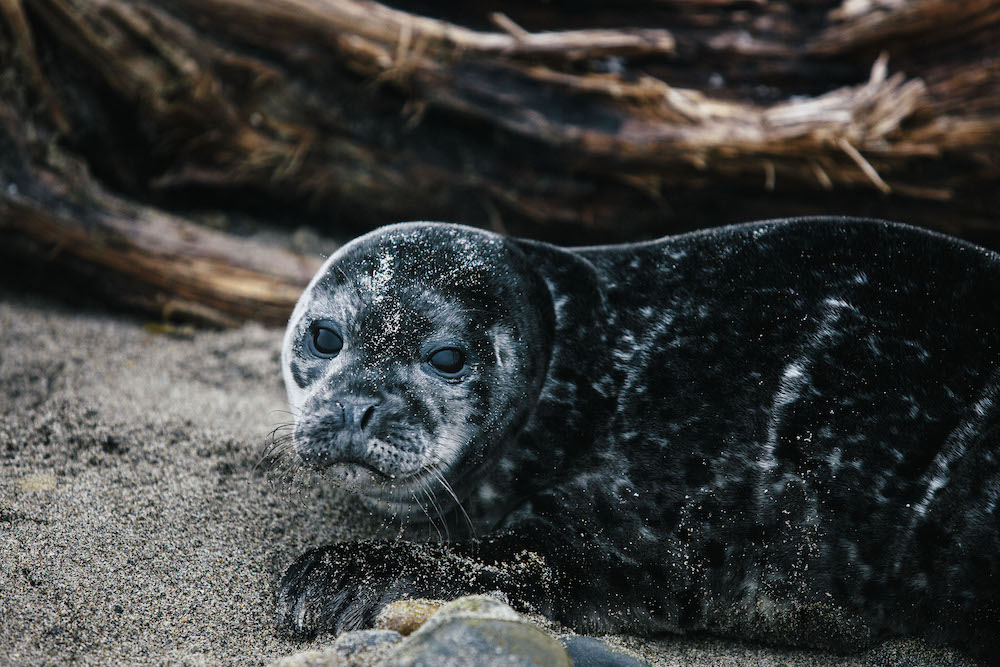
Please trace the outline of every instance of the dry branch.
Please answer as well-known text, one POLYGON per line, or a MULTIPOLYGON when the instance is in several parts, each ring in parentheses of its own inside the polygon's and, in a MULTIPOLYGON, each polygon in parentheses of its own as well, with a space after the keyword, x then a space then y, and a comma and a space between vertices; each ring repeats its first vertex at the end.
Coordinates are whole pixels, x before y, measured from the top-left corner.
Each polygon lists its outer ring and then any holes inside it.
MULTIPOLYGON (((815 0, 809 3, 668 0, 652 5, 597 3, 586 17, 535 3, 510 2, 501 9, 441 3, 434 17, 361 0, 0 0, 0 233, 31 237, 41 248, 63 233, 60 256, 96 268, 102 252, 65 250, 99 229, 141 238, 144 227, 176 228, 184 222, 162 210, 195 195, 220 208, 248 198, 275 217, 312 220, 335 231, 415 218, 452 219, 551 239, 577 231, 579 240, 627 238, 769 215, 827 212, 875 214, 971 235, 998 228, 1000 156, 1000 0, 815 0)), ((150 278, 146 287, 208 304, 222 317, 242 318, 248 313, 174 279, 150 278)), ((132 263, 156 275, 163 266, 123 257, 94 269, 124 274, 132 263)), ((195 248, 179 244, 168 264, 195 248)), ((279 284, 297 284, 288 272, 279 284)))
POLYGON ((277 326, 284 325, 302 289, 320 264, 316 259, 247 242, 152 211, 115 206, 126 210, 92 211, 86 221, 64 213, 54 213, 48 208, 13 194, 0 203, 0 230, 7 238, 7 243, 34 257, 36 262, 71 266, 81 276, 95 281, 95 287, 103 285, 109 301, 136 307, 170 320, 179 319, 228 328, 250 320, 277 326))
POLYGON ((943 2, 939 0, 846 0, 842 6, 830 13, 833 23, 808 45, 811 51, 824 54, 837 53, 895 42, 915 48, 927 48, 929 44, 950 40, 988 28, 995 29, 1000 19, 1000 7, 995 0, 963 0, 959 2, 943 2))
MULTIPOLYGON (((96 187, 83 166, 54 149, 47 170, 7 183, 0 204, 0 238, 4 238, 7 252, 13 249, 43 265, 70 266, 81 278, 103 283, 109 300, 158 314, 167 319, 184 319, 215 326, 234 326, 251 319, 274 325, 284 324, 297 298, 319 266, 319 259, 257 244, 188 222, 152 208, 139 206, 96 187)), ((10 137, 10 117, 0 116, 0 124, 10 137)), ((25 151, 27 146, 7 146, 8 150, 25 151)))
MULTIPOLYGON (((350 43, 361 39, 375 45, 397 45, 405 55, 409 47, 420 50, 423 54, 459 58, 471 55, 502 56, 517 58, 553 57, 570 60, 615 55, 672 54, 675 44, 670 32, 662 29, 586 30, 530 32, 521 29, 507 17, 498 18, 505 32, 484 32, 471 30, 448 22, 417 16, 366 0, 270 0, 266 2, 248 2, 244 0, 206 0, 196 4, 204 16, 213 21, 227 21, 236 27, 241 24, 278 25, 289 32, 310 34, 317 42, 361 50, 350 43)), ((379 59, 384 66, 393 66, 392 53, 381 53, 379 59)))

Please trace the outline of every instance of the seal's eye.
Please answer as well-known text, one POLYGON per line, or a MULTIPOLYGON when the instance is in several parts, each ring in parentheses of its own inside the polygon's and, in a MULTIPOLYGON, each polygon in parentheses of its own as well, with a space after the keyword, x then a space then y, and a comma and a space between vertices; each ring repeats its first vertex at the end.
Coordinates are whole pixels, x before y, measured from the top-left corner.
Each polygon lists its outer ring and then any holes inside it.
POLYGON ((313 351, 320 356, 331 357, 337 355, 341 350, 343 346, 343 340, 337 332, 330 328, 320 325, 313 328, 310 340, 313 351))
POLYGON ((429 359, 429 363, 440 373, 447 376, 451 376, 456 375, 464 369, 465 365, 465 360, 463 352, 456 348, 443 348, 434 352, 429 359))

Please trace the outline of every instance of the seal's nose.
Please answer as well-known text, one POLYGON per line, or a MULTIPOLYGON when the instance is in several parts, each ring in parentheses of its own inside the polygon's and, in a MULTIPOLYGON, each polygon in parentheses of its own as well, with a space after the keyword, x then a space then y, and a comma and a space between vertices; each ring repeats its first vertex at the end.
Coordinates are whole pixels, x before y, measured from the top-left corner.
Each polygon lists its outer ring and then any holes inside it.
POLYGON ((370 424, 379 402, 371 399, 353 399, 346 398, 336 401, 342 410, 344 428, 365 430, 370 424))

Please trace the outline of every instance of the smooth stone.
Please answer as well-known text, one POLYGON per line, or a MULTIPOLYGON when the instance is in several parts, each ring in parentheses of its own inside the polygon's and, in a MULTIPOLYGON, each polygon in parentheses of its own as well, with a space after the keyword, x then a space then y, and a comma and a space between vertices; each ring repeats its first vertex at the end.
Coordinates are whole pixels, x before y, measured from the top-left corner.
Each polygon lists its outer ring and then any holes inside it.
POLYGON ((446 619, 459 617, 472 618, 486 618, 502 620, 520 621, 521 617, 513 608, 496 598, 484 595, 468 595, 443 604, 431 618, 431 625, 442 622, 446 619))
POLYGON ((408 639, 388 655, 381 664, 413 667, 506 666, 536 666, 571 667, 572 663, 564 647, 556 640, 533 625, 522 620, 515 610, 500 601, 484 596, 467 596, 445 605, 408 639))
POLYGON ((561 643, 565 646, 574 667, 649 667, 647 663, 610 647, 602 641, 594 638, 583 636, 568 636, 560 639, 561 643))
POLYGON ((338 667, 343 665, 372 664, 392 645, 403 640, 403 636, 394 631, 382 630, 362 630, 345 632, 339 635, 332 645, 322 649, 304 651, 284 657, 272 663, 270 667, 338 667))
POLYGON ((444 602, 418 599, 400 600, 386 605, 377 615, 375 625, 378 629, 394 631, 402 635, 409 635, 415 631, 443 607, 444 602))
POLYGON ((372 629, 346 632, 338 636, 332 647, 337 653, 346 657, 365 651, 400 641, 404 638, 401 633, 392 630, 372 629))
POLYGON ((343 665, 345 660, 331 647, 320 650, 311 650, 303 651, 287 656, 281 658, 271 663, 268 667, 327 667, 343 665))

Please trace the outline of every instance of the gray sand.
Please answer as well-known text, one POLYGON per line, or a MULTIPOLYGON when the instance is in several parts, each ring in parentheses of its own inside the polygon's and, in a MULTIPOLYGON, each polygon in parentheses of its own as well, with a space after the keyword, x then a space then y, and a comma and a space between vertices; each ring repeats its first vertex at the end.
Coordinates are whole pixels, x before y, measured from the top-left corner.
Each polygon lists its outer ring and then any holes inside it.
MULTIPOLYGON (((198 332, 187 338, 154 333, 128 317, 70 310, 64 306, 4 291, 0 293, 0 664, 85 663, 262 664, 299 651, 330 645, 332 637, 297 643, 275 637, 271 620, 274 586, 284 567, 306 547, 371 534, 370 516, 356 504, 318 484, 274 484, 255 466, 269 431, 287 420, 279 371, 280 330, 250 326, 230 332, 198 332)), ((819 665, 877 663, 942 664, 955 655, 907 642, 883 647, 851 660, 805 651, 781 651, 716 640, 669 638, 653 641, 624 637, 610 639, 657 664, 758 664, 819 665)))

